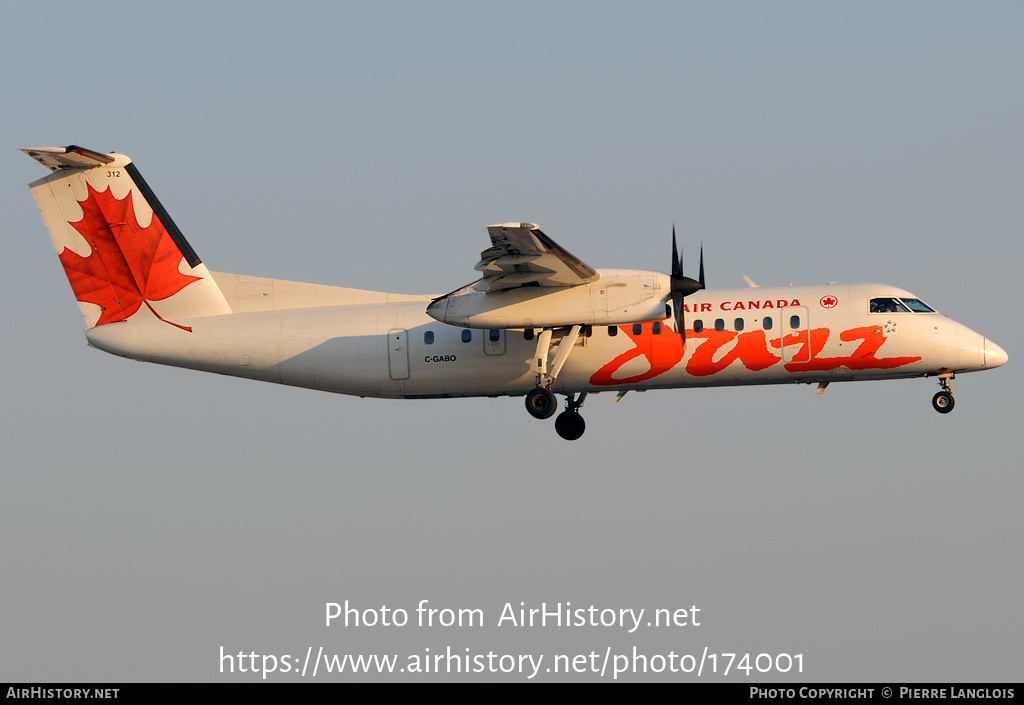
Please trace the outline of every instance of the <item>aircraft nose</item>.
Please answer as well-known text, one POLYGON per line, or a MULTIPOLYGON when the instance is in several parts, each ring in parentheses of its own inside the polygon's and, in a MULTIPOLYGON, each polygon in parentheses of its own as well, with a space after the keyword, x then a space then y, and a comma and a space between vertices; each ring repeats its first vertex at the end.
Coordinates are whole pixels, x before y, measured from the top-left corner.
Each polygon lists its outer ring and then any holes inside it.
POLYGON ((986 368, 992 368, 1001 366, 1008 361, 1008 355, 1001 347, 986 338, 984 342, 984 363, 986 368))

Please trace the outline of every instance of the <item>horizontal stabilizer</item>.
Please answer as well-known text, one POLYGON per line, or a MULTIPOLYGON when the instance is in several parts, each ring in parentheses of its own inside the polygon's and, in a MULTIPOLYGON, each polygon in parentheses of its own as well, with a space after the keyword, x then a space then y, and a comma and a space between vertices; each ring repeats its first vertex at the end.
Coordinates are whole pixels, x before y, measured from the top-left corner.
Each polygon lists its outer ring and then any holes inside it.
POLYGON ((106 165, 114 161, 114 157, 89 150, 73 145, 64 147, 26 148, 21 150, 52 170, 67 167, 93 167, 106 165))

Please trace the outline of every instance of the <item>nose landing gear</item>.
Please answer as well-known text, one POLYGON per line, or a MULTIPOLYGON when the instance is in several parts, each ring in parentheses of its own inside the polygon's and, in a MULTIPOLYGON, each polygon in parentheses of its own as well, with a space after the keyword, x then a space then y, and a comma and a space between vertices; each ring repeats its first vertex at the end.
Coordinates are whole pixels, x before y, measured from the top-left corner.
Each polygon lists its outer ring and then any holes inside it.
POLYGON ((944 414, 948 413, 954 409, 954 401, 949 383, 949 380, 953 378, 953 373, 939 375, 939 382, 943 390, 935 394, 932 400, 932 406, 938 412, 944 414))

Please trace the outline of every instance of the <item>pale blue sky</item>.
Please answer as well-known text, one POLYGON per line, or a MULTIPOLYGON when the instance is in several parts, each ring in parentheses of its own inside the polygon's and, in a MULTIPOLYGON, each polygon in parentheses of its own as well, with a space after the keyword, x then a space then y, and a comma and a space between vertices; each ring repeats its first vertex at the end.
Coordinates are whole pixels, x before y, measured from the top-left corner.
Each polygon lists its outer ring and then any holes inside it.
POLYGON ((1024 10, 1019 3, 287 3, 59 3, 7 5, 0 28, 2 93, 0 200, 5 214, 3 440, 7 461, 0 477, 0 550, 5 600, 0 612, 0 680, 218 680, 217 649, 296 654, 310 645, 337 652, 453 647, 514 653, 624 648, 805 653, 805 681, 1019 681, 1023 578, 1018 447, 1021 329, 1016 320, 1024 203, 1024 10), (447 291, 470 280, 490 222, 531 221, 592 266, 668 270, 672 221, 693 253, 703 240, 710 287, 741 287, 744 273, 763 285, 877 281, 903 287, 1006 348, 1011 362, 999 371, 956 379, 957 409, 946 418, 931 411, 932 380, 836 385, 817 398, 810 387, 669 391, 587 401, 588 435, 571 446, 526 414, 519 399, 397 402, 340 397, 127 362, 86 348, 80 316, 26 186, 44 173, 18 147, 73 144, 130 154, 203 260, 215 270, 408 293, 447 291), (323 603, 348 599, 364 605, 479 607, 496 618, 505 602, 570 602, 613 607, 703 607, 701 629, 631 636, 608 630, 347 630, 322 627, 323 603))

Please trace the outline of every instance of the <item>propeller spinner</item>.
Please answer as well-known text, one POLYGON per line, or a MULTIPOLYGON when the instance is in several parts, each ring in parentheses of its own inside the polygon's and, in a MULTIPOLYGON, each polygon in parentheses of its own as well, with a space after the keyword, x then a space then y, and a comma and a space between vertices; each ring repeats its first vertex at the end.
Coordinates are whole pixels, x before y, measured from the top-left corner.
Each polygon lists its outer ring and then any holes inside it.
POLYGON ((704 260, 703 255, 703 246, 701 246, 699 280, 695 280, 683 274, 683 257, 678 252, 675 229, 673 224, 672 239, 672 253, 671 290, 672 308, 677 330, 685 343, 685 328, 683 298, 705 288, 704 260))

